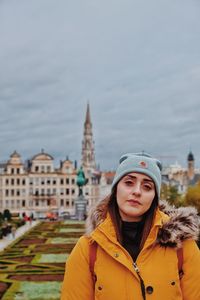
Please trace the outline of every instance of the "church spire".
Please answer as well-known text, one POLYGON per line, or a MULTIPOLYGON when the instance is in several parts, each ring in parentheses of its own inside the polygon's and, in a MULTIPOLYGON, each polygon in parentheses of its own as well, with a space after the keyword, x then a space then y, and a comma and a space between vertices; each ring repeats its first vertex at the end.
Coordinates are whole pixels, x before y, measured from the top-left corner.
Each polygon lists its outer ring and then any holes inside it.
POLYGON ((89 102, 87 103, 87 107, 86 116, 85 123, 91 123, 90 112, 89 102))
POLYGON ((94 146, 93 136, 92 129, 92 124, 90 114, 90 108, 89 103, 87 103, 86 118, 85 117, 84 128, 84 132, 82 144, 82 164, 83 168, 84 168, 91 171, 92 169, 93 171, 96 167, 95 159, 94 146))

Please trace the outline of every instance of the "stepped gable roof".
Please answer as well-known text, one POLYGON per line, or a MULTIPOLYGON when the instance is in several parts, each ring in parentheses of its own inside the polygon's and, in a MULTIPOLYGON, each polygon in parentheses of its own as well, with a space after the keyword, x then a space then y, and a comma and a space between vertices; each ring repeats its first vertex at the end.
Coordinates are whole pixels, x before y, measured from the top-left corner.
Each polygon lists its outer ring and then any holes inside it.
POLYGON ((23 165, 23 163, 21 161, 21 156, 16 150, 10 155, 10 159, 7 161, 7 165, 23 165))
POLYGON ((49 154, 43 151, 45 150, 41 149, 43 150, 39 153, 33 156, 31 160, 33 161, 34 160, 54 160, 53 156, 52 156, 49 154))
POLYGON ((21 158, 20 154, 15 150, 10 156, 10 158, 21 158))

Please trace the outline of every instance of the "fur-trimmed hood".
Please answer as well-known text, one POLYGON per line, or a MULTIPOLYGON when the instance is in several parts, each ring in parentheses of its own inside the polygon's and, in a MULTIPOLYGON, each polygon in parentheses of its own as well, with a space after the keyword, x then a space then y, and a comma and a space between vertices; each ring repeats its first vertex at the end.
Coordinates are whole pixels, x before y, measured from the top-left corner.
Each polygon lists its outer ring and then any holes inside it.
MULTIPOLYGON (((197 213, 197 210, 193 207, 184 207, 176 208, 170 205, 165 201, 159 201, 159 210, 169 216, 168 220, 164 222, 161 228, 159 229, 156 242, 162 246, 167 246, 171 247, 180 248, 184 240, 190 240, 188 239, 198 240, 199 235, 200 223, 200 219, 197 213)), ((109 197, 99 202, 93 207, 90 209, 86 223, 86 235, 90 235, 94 229, 104 221, 106 217, 108 209, 109 197)))

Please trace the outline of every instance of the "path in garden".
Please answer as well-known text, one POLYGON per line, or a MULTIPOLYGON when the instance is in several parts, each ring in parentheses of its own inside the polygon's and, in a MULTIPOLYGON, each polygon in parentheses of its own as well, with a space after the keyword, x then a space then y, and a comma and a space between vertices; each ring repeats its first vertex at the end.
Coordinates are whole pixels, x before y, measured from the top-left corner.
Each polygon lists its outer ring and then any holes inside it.
POLYGON ((0 239, 0 251, 4 250, 7 246, 13 243, 13 241, 14 241, 25 233, 32 228, 37 225, 40 221, 39 221, 35 220, 37 221, 28 222, 24 225, 20 227, 16 230, 15 236, 13 239, 12 234, 10 234, 2 239, 0 239))
POLYGON ((60 292, 63 279, 66 260, 78 239, 84 233, 84 223, 76 221, 64 221, 62 222, 43 222, 37 225, 26 233, 23 237, 17 239, 16 242, 9 246, 2 252, 0 252, 0 299, 5 300, 60 300, 60 292))

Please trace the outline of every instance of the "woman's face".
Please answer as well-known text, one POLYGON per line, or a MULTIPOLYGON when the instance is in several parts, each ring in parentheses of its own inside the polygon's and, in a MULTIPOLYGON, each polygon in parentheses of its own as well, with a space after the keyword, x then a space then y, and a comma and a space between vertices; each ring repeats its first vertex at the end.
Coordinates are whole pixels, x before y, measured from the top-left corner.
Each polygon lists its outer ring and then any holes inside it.
POLYGON ((154 183, 150 177, 146 175, 134 172, 126 175, 120 180, 117 186, 117 190, 116 195, 120 215, 123 221, 136 222, 141 220, 143 215, 150 207, 152 203, 155 196, 155 188, 154 183))

